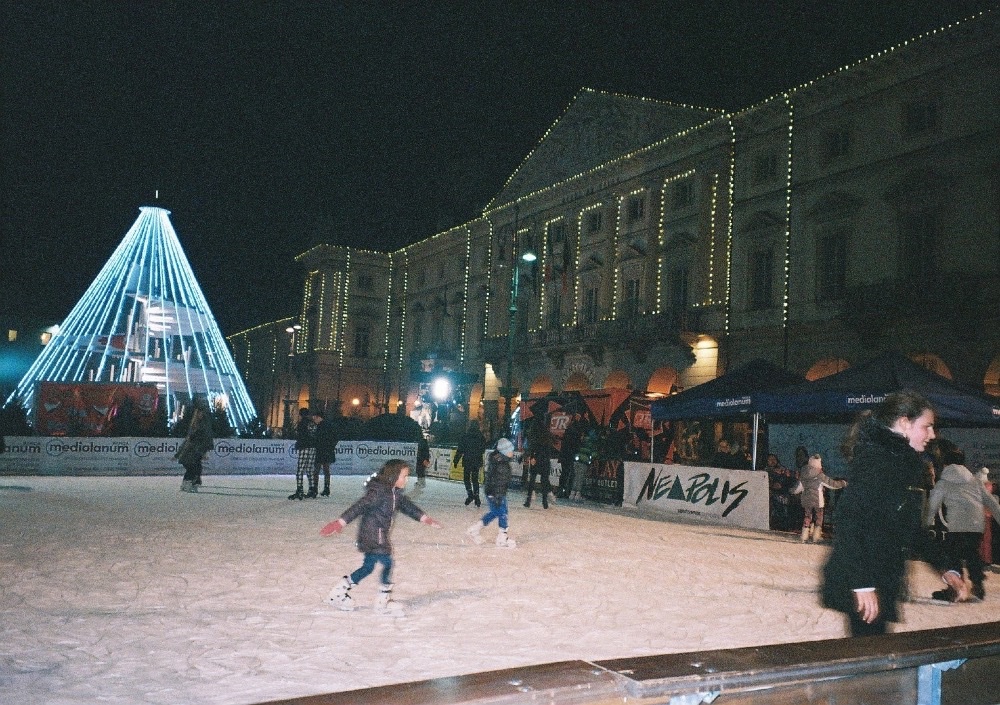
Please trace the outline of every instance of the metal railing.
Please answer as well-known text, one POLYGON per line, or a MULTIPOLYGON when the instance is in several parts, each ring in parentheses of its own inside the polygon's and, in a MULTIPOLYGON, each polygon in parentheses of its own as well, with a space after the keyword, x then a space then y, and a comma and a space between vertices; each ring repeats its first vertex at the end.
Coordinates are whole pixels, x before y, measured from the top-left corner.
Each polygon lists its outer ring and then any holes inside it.
POLYGON ((598 661, 569 661, 276 701, 265 705, 357 705, 364 702, 388 705, 607 705, 626 702, 635 705, 696 705, 714 702, 718 705, 864 705, 997 705, 1000 701, 1000 622, 909 632, 872 637, 836 639, 598 661))

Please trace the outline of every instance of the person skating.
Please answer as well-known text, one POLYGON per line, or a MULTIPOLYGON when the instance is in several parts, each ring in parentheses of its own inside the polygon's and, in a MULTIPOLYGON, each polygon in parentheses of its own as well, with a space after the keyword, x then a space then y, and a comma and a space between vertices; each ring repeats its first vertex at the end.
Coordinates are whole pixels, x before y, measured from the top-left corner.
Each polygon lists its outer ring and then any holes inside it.
POLYGON ((313 478, 315 459, 315 425, 308 409, 299 409, 300 418, 296 428, 296 440, 294 446, 297 452, 296 475, 296 491, 287 498, 290 500, 301 500, 307 497, 316 499, 317 493, 313 478), (303 494, 303 478, 307 479, 310 486, 308 494, 303 494))
POLYGON ((478 422, 474 420, 469 422, 468 429, 459 442, 453 461, 453 467, 457 467, 459 462, 463 462, 463 480, 467 491, 466 506, 474 502, 476 507, 481 507, 479 480, 483 459, 487 444, 478 422))
POLYGON ((440 528, 441 524, 429 516, 406 496, 404 492, 410 468, 406 461, 392 458, 366 483, 366 492, 337 519, 323 526, 319 533, 324 536, 341 532, 346 525, 357 518, 361 518, 357 538, 358 549, 363 555, 363 563, 358 569, 342 578, 329 594, 328 601, 343 610, 348 611, 355 609, 349 590, 373 572, 377 563, 382 565, 379 593, 374 606, 376 611, 384 613, 399 613, 400 609, 391 601, 393 558, 393 549, 390 538, 395 513, 399 511, 416 520, 435 528, 440 528))
POLYGON ((185 439, 179 447, 175 457, 185 469, 182 481, 181 491, 188 492, 197 492, 200 485, 204 458, 214 445, 211 417, 207 402, 203 396, 196 396, 193 405, 193 412, 185 439))
POLYGON ((470 526, 467 532, 476 544, 482 543, 481 530, 496 518, 499 529, 495 542, 498 547, 513 548, 517 545, 508 534, 508 511, 506 495, 512 477, 511 460, 514 454, 514 447, 510 440, 501 438, 489 456, 484 482, 488 511, 481 519, 470 526))
MULTIPOLYGON (((979 551, 986 523, 984 507, 1000 522, 1000 504, 994 496, 987 491, 982 481, 965 467, 965 453, 948 439, 938 439, 938 445, 944 465, 940 477, 931 492, 928 501, 926 519, 931 523, 941 507, 945 508, 945 522, 947 529, 945 540, 945 550, 951 560, 950 568, 960 574, 965 567, 972 585, 971 594, 980 600, 984 598, 985 563, 979 551)), ((932 594, 932 598, 954 602, 958 600, 958 593, 950 586, 932 594)))
POLYGON ((847 483, 843 480, 830 479, 823 471, 821 455, 813 454, 810 458, 800 474, 799 483, 802 507, 804 512, 804 516, 801 531, 801 541, 804 543, 810 540, 817 543, 821 542, 825 503, 823 488, 838 489, 844 488, 847 483))

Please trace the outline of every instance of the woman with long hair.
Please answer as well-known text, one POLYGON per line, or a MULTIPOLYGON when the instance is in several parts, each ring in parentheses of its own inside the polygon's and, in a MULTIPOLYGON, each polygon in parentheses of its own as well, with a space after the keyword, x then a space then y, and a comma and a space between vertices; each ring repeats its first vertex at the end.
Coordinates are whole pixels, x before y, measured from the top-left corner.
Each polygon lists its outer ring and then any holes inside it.
MULTIPOLYGON (((823 571, 822 599, 825 606, 846 613, 852 636, 883 634, 888 630, 888 623, 899 621, 898 603, 905 590, 905 562, 912 551, 942 570, 944 556, 921 555, 926 542, 921 526, 922 488, 925 464, 920 455, 934 435, 934 412, 929 402, 919 394, 905 391, 890 394, 870 412, 863 414, 851 429, 844 446, 848 461, 847 485, 837 506, 833 549, 823 571)), ((948 571, 942 577, 961 599, 968 599, 968 589, 959 573, 948 571)))

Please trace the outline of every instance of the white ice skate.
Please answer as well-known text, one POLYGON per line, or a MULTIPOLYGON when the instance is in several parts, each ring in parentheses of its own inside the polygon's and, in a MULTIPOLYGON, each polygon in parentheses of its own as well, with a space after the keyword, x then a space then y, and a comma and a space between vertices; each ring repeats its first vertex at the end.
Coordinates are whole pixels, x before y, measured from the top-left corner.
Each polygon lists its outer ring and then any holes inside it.
POLYGON ((350 589, 355 585, 348 576, 344 576, 330 592, 327 601, 332 605, 343 611, 354 611, 354 606, 353 601, 350 595, 350 589))
POLYGON ((496 546, 502 548, 516 548, 516 541, 509 536, 506 530, 501 529, 498 534, 496 540, 496 546))
POLYGON ((466 530, 466 533, 474 543, 478 545, 483 543, 484 541, 480 533, 483 527, 482 521, 477 521, 466 530))
POLYGON ((373 607, 375 613, 389 616, 398 617, 405 616, 402 606, 398 603, 391 599, 392 585, 381 585, 373 607))

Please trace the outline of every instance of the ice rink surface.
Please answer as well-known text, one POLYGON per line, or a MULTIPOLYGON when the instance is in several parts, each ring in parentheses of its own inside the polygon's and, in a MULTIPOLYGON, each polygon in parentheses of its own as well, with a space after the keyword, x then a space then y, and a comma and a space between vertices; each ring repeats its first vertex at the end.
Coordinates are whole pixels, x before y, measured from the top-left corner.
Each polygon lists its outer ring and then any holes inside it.
MULTIPOLYGON (((360 610, 344 613, 324 602, 336 579, 361 565, 354 543, 357 521, 338 536, 321 537, 318 530, 361 495, 363 477, 334 477, 332 497, 289 502, 295 479, 289 476, 206 476, 200 494, 179 493, 180 477, 0 477, 0 702, 14 705, 243 704, 570 659, 589 660, 844 637, 843 619, 818 605, 818 572, 828 547, 801 543, 792 535, 663 520, 639 511, 562 500, 545 511, 536 500, 525 510, 521 491, 510 494, 512 550, 494 547, 495 524, 482 532, 487 541, 479 547, 466 540, 465 529, 484 512, 463 504, 463 486, 433 479, 414 501, 445 525, 439 531, 398 515, 394 530, 396 598, 407 611, 402 619, 373 613, 377 573, 352 590, 360 610)), ((994 621, 1000 614, 1000 576, 990 574, 984 603, 955 605, 905 604, 901 631, 994 621)), ((927 596, 942 584, 924 564, 911 564, 912 593, 927 596)))

